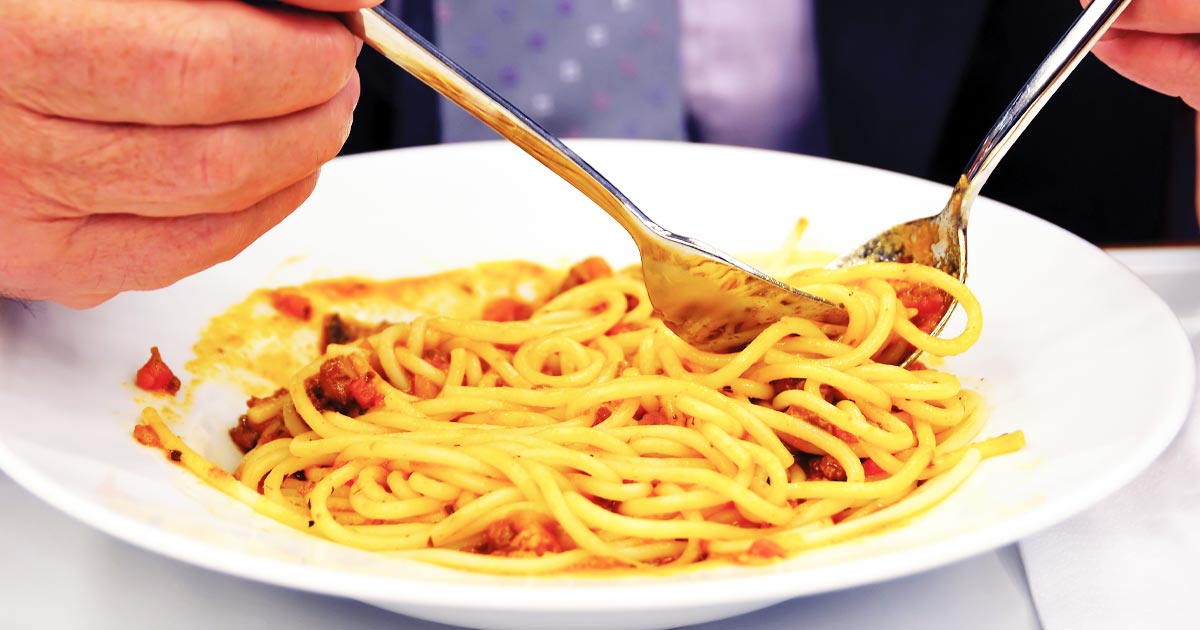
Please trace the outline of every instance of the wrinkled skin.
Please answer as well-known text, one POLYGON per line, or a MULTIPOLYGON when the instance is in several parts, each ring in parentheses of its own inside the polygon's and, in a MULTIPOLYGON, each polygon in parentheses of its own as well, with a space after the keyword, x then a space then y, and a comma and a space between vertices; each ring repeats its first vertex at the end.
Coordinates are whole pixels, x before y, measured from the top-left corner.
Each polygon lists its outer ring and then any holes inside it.
MULTIPOLYGON (((337 154, 348 132, 359 89, 354 62, 361 45, 332 15, 254 8, 233 0, 0 0, 0 296, 53 301, 75 307, 91 307, 122 291, 159 288, 233 256, 294 210, 313 190, 320 166, 337 154)), ((1200 5, 1195 0, 1135 0, 1094 54, 1132 80, 1200 107, 1200 5)), ((290 0, 293 5, 318 11, 343 11, 376 4, 380 0, 290 0)))
MULTIPOLYGON (((296 208, 313 190, 320 166, 337 154, 348 133, 360 86, 354 64, 361 45, 334 16, 287 8, 265 10, 230 0, 55 0, 51 2, 0 0, 0 247, 0 295, 88 308, 122 291, 157 288, 233 256, 296 208)), ((292 0, 290 4, 320 11, 342 11, 374 4, 379 0, 292 0)))

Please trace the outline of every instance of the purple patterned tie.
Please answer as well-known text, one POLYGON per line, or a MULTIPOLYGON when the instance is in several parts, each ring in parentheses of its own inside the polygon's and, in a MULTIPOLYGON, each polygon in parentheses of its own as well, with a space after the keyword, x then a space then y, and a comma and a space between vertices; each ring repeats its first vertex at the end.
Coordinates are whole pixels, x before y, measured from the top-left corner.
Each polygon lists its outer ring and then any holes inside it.
MULTIPOLYGON (((679 81, 678 14, 676 1, 664 0, 434 0, 434 18, 437 44, 443 51, 553 133, 565 137, 621 137, 671 139, 684 139, 684 111, 679 81)), ((495 133, 455 106, 443 100, 441 111, 443 141, 495 139, 495 133)))

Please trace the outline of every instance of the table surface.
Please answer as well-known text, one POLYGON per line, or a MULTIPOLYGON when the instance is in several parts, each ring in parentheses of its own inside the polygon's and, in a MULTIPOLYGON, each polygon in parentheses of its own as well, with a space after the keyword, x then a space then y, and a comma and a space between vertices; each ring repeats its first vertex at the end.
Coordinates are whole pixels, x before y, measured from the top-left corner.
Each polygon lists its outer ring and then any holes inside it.
MULTIPOLYGON (((47 506, 0 472, 0 503, 5 509, 0 522, 0 538, 8 542, 0 564, 0 603, 5 627, 124 629, 153 624, 179 629, 232 629, 255 627, 268 620, 274 628, 385 628, 431 630, 449 626, 399 616, 358 602, 300 592, 248 581, 184 564, 135 547, 98 532, 47 506)), ((797 599, 745 616, 693 627, 705 630, 845 628, 990 628, 1018 630, 1040 627, 1018 548, 1014 545, 942 568, 901 579, 829 594, 797 599)), ((1200 277, 1200 248, 1145 248, 1111 252, 1172 304, 1191 334, 1200 330, 1200 291, 1194 290, 1200 277)))

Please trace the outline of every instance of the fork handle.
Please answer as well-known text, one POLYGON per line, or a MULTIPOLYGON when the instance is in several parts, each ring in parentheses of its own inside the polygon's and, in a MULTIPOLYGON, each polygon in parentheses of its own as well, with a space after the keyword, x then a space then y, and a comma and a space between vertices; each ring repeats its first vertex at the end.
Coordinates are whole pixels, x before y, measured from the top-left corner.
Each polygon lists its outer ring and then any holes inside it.
POLYGON ((641 248, 652 232, 660 236, 667 232, 652 221, 613 185, 560 140, 440 51, 418 33, 386 9, 377 7, 344 14, 343 20, 351 31, 390 60, 506 138, 581 192, 604 210, 624 228, 641 248))
POLYGON ((1126 7, 1131 0, 1094 0, 1077 18, 1044 59, 994 124, 964 169, 964 177, 956 188, 962 188, 963 205, 964 221, 967 209, 997 165, 1035 116, 1126 7))
MULTIPOLYGON (((341 14, 341 18, 351 32, 391 61, 478 119, 517 146, 581 192, 604 210, 631 235, 640 248, 649 240, 670 234, 646 216, 620 191, 559 139, 439 50, 430 42, 385 8, 377 6, 341 14)), ((242 0, 250 5, 266 7, 289 6, 278 0, 242 0)))

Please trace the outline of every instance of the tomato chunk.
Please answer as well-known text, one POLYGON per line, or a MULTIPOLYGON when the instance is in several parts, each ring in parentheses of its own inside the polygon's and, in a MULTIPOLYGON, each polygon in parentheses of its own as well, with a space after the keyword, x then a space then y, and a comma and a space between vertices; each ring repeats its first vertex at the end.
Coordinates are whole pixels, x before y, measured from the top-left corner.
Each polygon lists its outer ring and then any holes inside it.
POLYGON ((151 348, 151 355, 149 359, 136 373, 136 385, 147 392, 164 393, 172 395, 177 393, 181 385, 180 381, 162 359, 157 346, 151 348))
POLYGON ((561 292, 598 279, 612 277, 614 273, 606 260, 600 257, 589 257, 571 267, 560 289, 561 292))
POLYGON ((863 462, 863 467, 865 476, 870 477, 880 475, 887 474, 885 470, 878 465, 873 459, 865 459, 863 462))
POLYGON ((384 401, 384 397, 372 384, 368 374, 359 377, 349 382, 347 386, 347 391, 364 410, 372 409, 383 405, 384 401))
POLYGON ((504 322, 527 320, 533 313, 532 306, 512 297, 501 297, 488 302, 483 308, 482 319, 489 321, 504 322))
POLYGON ((915 309, 916 313, 912 318, 912 323, 923 332, 930 333, 938 323, 946 307, 947 297, 940 289, 928 285, 916 283, 895 283, 897 287, 897 295, 901 302, 908 308, 915 309))
POLYGON ((777 543, 768 539, 760 539, 753 542, 748 550, 748 555, 754 557, 767 559, 784 558, 786 554, 783 548, 777 543))
POLYGON ((310 301, 306 298, 298 294, 282 292, 277 292, 272 295, 272 303, 275 309, 284 314, 303 321, 308 321, 311 317, 313 312, 313 308, 310 301))

